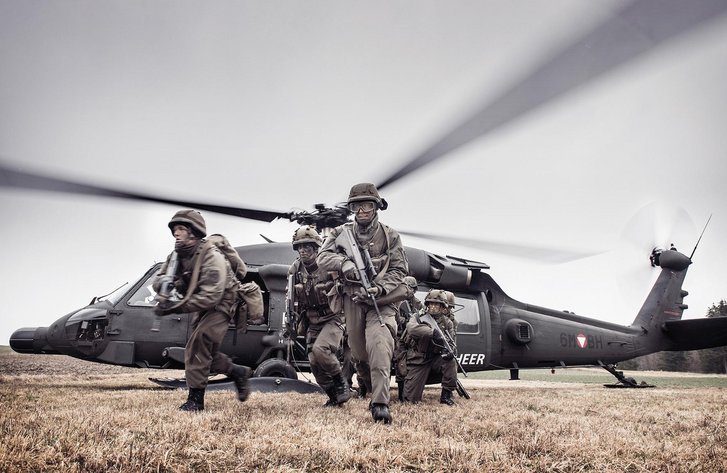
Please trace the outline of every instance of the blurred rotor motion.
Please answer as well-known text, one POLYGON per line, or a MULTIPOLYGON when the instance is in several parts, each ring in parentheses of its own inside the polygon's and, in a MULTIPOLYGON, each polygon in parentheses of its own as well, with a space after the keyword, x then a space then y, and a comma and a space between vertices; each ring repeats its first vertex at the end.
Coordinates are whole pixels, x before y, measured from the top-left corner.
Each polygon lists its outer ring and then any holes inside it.
POLYGON ((439 241, 447 243, 475 248, 485 248, 491 251, 502 254, 547 263, 564 263, 594 256, 601 252, 590 252, 571 250, 559 248, 552 248, 529 245, 525 245, 514 243, 507 243, 488 240, 457 237, 405 231, 398 231, 403 235, 428 240, 439 241))
POLYGON ((674 245, 685 246, 696 242, 697 229, 692 219, 684 209, 679 207, 672 207, 659 203, 653 202, 640 208, 627 222, 622 233, 623 239, 644 256, 652 254, 654 250, 670 249, 674 245))
MULTIPOLYGON (((696 27, 706 21, 713 19, 727 11, 727 0, 637 0, 624 8, 595 29, 575 39, 549 56, 520 80, 502 92, 499 96, 489 99, 450 131, 436 140, 420 153, 378 184, 379 191, 419 169, 527 114, 611 72, 626 63, 655 49, 665 42, 696 27)), ((0 162, 0 187, 10 187, 137 200, 191 208, 268 222, 278 219, 286 219, 304 225, 315 225, 319 232, 348 222, 351 214, 345 206, 338 204, 332 207, 317 203, 313 211, 283 212, 179 200, 92 185, 21 171, 0 162)), ((548 261, 567 261, 588 256, 588 254, 480 240, 409 233, 411 235, 506 253, 548 261)))
MULTIPOLYGON (((654 270, 658 263, 659 254, 663 251, 679 246, 684 247, 696 243, 697 229, 692 219, 685 209, 667 205, 662 203, 652 202, 638 209, 635 213, 627 222, 622 232, 622 240, 629 246, 624 257, 628 258, 623 276, 620 282, 621 292, 628 298, 636 298, 644 294, 646 288, 652 284, 659 272, 654 270), (633 252, 637 252, 636 258, 632 257, 633 252)), ((686 253, 686 248, 679 248, 686 253)))
POLYGON ((615 14, 608 20, 552 55, 497 97, 488 100, 463 122, 441 137, 407 163, 377 185, 380 190, 424 166, 552 101, 589 83, 630 61, 655 49, 663 43, 693 29, 705 21, 713 19, 727 11, 727 1, 721 0, 637 0, 615 14))

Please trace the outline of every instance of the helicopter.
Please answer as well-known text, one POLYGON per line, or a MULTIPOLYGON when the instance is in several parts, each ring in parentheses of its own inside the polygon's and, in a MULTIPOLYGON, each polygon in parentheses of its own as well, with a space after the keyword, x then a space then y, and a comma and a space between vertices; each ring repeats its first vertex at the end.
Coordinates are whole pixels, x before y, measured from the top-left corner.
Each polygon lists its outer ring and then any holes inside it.
MULTIPOLYGON (((443 288, 455 292, 458 308, 460 361, 467 370, 510 369, 514 378, 518 369, 592 365, 613 369, 616 362, 655 351, 705 348, 726 344, 725 328, 721 320, 681 320, 686 293, 681 288, 691 258, 675 250, 651 252, 663 272, 632 324, 626 327, 519 302, 508 296, 488 273, 488 264, 407 247, 410 270, 421 284, 420 289, 443 288)), ((595 55, 606 41, 623 35, 616 22, 607 22, 551 58, 524 79, 426 148, 413 160, 377 185, 382 189, 476 139, 534 109, 602 75, 702 21, 725 11, 724 2, 703 2, 684 16, 659 2, 640 1, 624 9, 618 21, 633 20, 652 32, 649 43, 638 42, 638 48, 607 47, 621 55, 609 55, 594 68, 579 67, 578 44, 587 44, 595 55), (663 17, 670 17, 669 29, 652 28, 663 17), (558 70, 589 71, 583 75, 556 74, 558 70), (548 88, 538 87, 538 93, 532 95, 532 83, 548 84, 548 88), (654 16, 655 5, 661 14, 654 16)), ((27 353, 63 353, 93 361, 133 366, 167 368, 178 367, 188 328, 188 314, 159 320, 150 308, 148 283, 158 269, 151 267, 134 283, 65 316, 47 327, 20 329, 10 338, 12 348, 27 353)), ((240 334, 231 329, 223 349, 241 362, 255 367, 258 376, 291 375, 291 365, 304 367, 306 360, 299 354, 287 361, 283 319, 283 270, 296 256, 287 242, 238 247, 238 252, 251 268, 249 278, 265 289, 266 323, 240 334)), ((263 221, 286 219, 301 224, 313 224, 323 230, 337 225, 350 218, 344 206, 317 205, 312 212, 277 212, 183 201, 47 177, 3 166, 0 184, 4 186, 138 200, 192 208, 263 221)))

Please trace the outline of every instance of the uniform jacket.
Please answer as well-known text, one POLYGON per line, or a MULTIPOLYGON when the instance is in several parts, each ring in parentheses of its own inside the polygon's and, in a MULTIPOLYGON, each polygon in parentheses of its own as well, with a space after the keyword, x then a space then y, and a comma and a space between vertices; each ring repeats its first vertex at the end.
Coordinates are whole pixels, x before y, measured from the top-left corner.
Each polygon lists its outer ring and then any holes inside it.
MULTIPOLYGON (((407 363, 418 364, 426 363, 432 359, 433 354, 442 352, 432 342, 434 329, 427 324, 417 322, 416 317, 412 317, 406 327, 406 330, 402 338, 407 350, 407 363)), ((449 335, 450 339, 455 342, 454 348, 456 351, 456 338, 453 324, 447 315, 432 316, 443 332, 449 335)))
MULTIPOLYGON (((187 255, 179 254, 175 283, 178 292, 184 296, 183 307, 183 312, 202 312, 214 309, 230 315, 237 298, 237 288, 238 284, 228 261, 214 245, 204 244, 206 240, 201 240, 195 249, 187 255), (189 294, 189 286, 195 264, 199 258, 202 258, 198 280, 196 285, 189 294)), ((153 285, 154 290, 158 292, 161 284, 160 278, 166 273, 166 269, 172 254, 170 254, 158 273, 153 285)))
MULTIPOLYGON (((353 233, 361 248, 368 248, 377 275, 372 281, 381 291, 380 296, 387 294, 403 284, 403 279, 408 273, 408 265, 399 234, 393 229, 379 222, 377 215, 366 231, 356 222, 347 225, 353 225, 353 233)), ((336 238, 342 233, 343 225, 335 228, 327 238, 319 252, 317 263, 322 270, 341 273, 342 264, 348 259, 343 248, 336 246, 336 238)))

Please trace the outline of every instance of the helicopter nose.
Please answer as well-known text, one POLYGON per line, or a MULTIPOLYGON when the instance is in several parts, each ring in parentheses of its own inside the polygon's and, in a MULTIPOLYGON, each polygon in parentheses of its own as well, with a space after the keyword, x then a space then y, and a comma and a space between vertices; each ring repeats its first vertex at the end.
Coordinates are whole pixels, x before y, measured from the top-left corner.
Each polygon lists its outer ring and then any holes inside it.
POLYGON ((10 345, 13 350, 18 353, 37 354, 59 354, 59 352, 49 345, 47 337, 48 327, 36 327, 34 328, 22 328, 15 331, 10 338, 10 345))

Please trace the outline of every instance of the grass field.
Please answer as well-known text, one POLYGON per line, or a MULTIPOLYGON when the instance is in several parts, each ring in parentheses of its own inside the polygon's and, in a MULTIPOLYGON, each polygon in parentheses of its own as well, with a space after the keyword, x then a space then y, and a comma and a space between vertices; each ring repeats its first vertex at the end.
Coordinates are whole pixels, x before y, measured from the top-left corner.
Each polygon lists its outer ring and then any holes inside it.
POLYGON ((451 408, 438 403, 438 387, 427 388, 424 402, 415 405, 392 403, 393 425, 372 424, 366 400, 354 399, 342 408, 325 409, 323 395, 253 393, 247 402, 239 404, 232 392, 207 392, 205 412, 198 414, 181 413, 176 408, 185 399, 185 392, 158 389, 146 377, 182 374, 93 364, 62 356, 19 355, 0 350, 0 471, 284 471, 710 471, 727 471, 727 393, 724 376, 702 376, 655 373, 626 373, 659 386, 652 389, 605 389, 600 384, 613 382, 610 375, 595 370, 521 371, 521 381, 508 381, 509 372, 478 373, 463 381, 473 396, 451 408))

